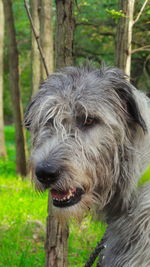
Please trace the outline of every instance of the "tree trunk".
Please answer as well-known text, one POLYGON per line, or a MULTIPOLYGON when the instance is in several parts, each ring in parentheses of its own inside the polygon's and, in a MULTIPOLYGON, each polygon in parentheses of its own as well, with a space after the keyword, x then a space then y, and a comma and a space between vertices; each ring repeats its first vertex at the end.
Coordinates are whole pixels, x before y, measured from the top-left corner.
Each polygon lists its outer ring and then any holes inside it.
POLYGON ((56 0, 56 4, 57 22, 57 26, 55 42, 55 67, 59 69, 60 68, 68 65, 72 65, 73 63, 73 39, 74 33, 75 23, 73 15, 73 5, 75 1, 76 0, 69 0, 71 1, 65 0, 56 0))
POLYGON ((117 38, 116 57, 116 62, 117 66, 123 70, 128 76, 130 76, 131 68, 131 50, 132 34, 133 22, 133 18, 134 6, 135 0, 119 0, 119 10, 122 10, 125 16, 120 18, 120 20, 118 24, 117 33, 117 38))
MULTIPOLYGON (((41 0, 41 4, 40 19, 40 25, 41 23, 40 30, 40 34, 41 44, 46 63, 49 73, 50 75, 53 71, 53 40, 52 21, 52 1, 48 0, 41 0)), ((45 69, 43 64, 41 62, 41 78, 43 81, 46 77, 46 74, 45 69)))
POLYGON ((49 197, 48 214, 49 214, 47 218, 47 230, 46 243, 45 245, 47 258, 46 261, 46 266, 49 267, 63 267, 67 266, 68 247, 67 245, 68 233, 68 229, 66 228, 67 229, 62 228, 62 227, 56 218, 53 216, 52 211, 51 195, 49 192, 49 197))
MULTIPOLYGON (((73 44, 74 26, 73 9, 73 5, 74 1, 72 0, 69 1, 65 0, 56 0, 57 24, 57 29, 55 45, 55 68, 59 68, 63 67, 67 65, 72 65, 73 61, 73 44)), ((68 228, 62 228, 60 224, 54 217, 52 213, 52 207, 50 193, 49 196, 49 203, 47 223, 47 227, 46 250, 47 258, 46 267, 67 267, 68 246, 67 248, 68 231, 69 233, 68 228)))
POLYGON ((16 167, 17 173, 23 176, 25 176, 27 172, 26 169, 25 145, 24 130, 23 132, 22 121, 22 113, 20 95, 19 80, 18 59, 18 52, 16 39, 16 35, 13 15, 12 4, 11 0, 3 0, 5 16, 6 22, 8 46, 9 61, 10 83, 11 94, 13 106, 13 114, 15 126, 16 149, 16 167))
POLYGON ((0 0, 0 23, 1 27, 0 34, 0 157, 6 157, 6 149, 5 145, 4 130, 4 126, 3 109, 3 51, 4 33, 4 15, 3 4, 2 0, 0 0))
MULTIPOLYGON (((32 56, 31 54, 32 62, 32 94, 34 94, 38 91, 40 82, 41 80, 41 71, 40 66, 41 68, 40 61, 40 55, 37 44, 35 37, 32 30, 32 56)), ((40 38, 40 26, 39 13, 40 5, 39 0, 35 1, 36 0, 31 0, 31 11, 33 22, 34 25, 37 33, 40 38)))

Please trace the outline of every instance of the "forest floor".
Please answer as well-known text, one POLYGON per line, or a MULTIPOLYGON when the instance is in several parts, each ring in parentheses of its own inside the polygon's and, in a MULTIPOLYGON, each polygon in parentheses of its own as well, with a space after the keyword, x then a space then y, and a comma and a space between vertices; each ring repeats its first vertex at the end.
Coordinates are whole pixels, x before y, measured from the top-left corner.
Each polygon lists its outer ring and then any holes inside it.
MULTIPOLYGON (((45 243, 45 224, 47 213, 47 192, 40 194, 36 193, 33 188, 29 179, 22 180, 21 177, 17 176, 15 170, 15 156, 14 133, 14 128, 11 126, 7 126, 5 130, 7 149, 8 156, 6 160, 0 160, 0 267, 43 267, 45 262, 44 241, 45 243)), ((69 247, 68 256, 69 267, 82 267, 85 263, 96 244, 101 238, 105 230, 105 226, 99 222, 92 222, 90 216, 83 220, 80 226, 76 223, 71 223, 70 228, 69 242, 68 247, 69 247)))

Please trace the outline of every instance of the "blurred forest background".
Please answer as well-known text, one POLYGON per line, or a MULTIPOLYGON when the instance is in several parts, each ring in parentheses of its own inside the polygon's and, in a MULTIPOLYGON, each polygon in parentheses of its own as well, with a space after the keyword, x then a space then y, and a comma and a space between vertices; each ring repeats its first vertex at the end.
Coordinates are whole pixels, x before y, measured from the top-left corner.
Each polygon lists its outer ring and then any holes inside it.
MULTIPOLYGON (((116 65, 115 54, 116 31, 118 22, 120 15, 118 11, 118 0, 106 0, 102 1, 90 0, 81 0, 74 3, 75 26, 74 39, 73 60, 75 64, 85 61, 85 59, 90 59, 98 66, 103 62, 109 65, 116 65)), ((23 1, 17 0, 13 0, 13 12, 15 21, 16 37, 19 55, 19 71, 20 81, 21 97, 24 109, 26 107, 30 99, 33 90, 31 80, 32 82, 32 48, 31 27, 24 5, 23 1)), ((148 3, 143 13, 137 23, 133 28, 132 55, 132 59, 131 76, 134 83, 139 89, 150 91, 150 32, 150 6, 148 3)), ((4 111, 5 123, 9 124, 13 122, 13 118, 12 113, 13 105, 10 98, 9 67, 8 38, 5 33, 4 46, 4 94, 4 111)), ((52 11, 52 15, 53 31, 54 38, 55 38, 56 28, 56 10, 55 3, 53 3, 52 11)), ((134 18, 137 15, 144 1, 142 0, 138 0, 135 4, 134 18)), ((40 5, 39 7, 39 13, 40 11, 40 5)))
MULTIPOLYGON (((27 163, 29 156, 29 135, 22 126, 23 114, 32 96, 38 89, 39 84, 50 73, 66 65, 78 65, 88 59, 97 67, 104 63, 111 66, 116 65, 122 68, 130 77, 133 84, 140 90, 146 91, 150 96, 150 1, 138 0, 100 0, 58 0, 54 1, 48 0, 12 0, 0 0, 0 183, 1 187, 0 192, 0 251, 0 267, 13 266, 44 266, 44 252, 43 248, 45 231, 45 220, 47 213, 47 193, 40 195, 35 194, 27 179, 22 180, 27 174, 27 163), (121 46, 123 42, 127 44, 128 38, 127 34, 129 29, 127 29, 125 38, 121 35, 123 30, 127 27, 127 22, 131 19, 132 24, 132 49, 130 40, 130 49, 121 46), (131 69, 126 70, 123 61, 129 55, 131 59, 131 69), (36 33, 36 39, 33 33, 30 21, 27 14, 28 9, 31 14, 36 33), (36 41, 37 39, 42 50, 42 56, 48 71, 45 71, 36 41), (124 10, 130 2, 135 6, 128 9, 133 14, 126 15, 124 10)), ((76 225, 71 225, 69 241, 69 266, 83 266, 96 242, 100 240, 105 228, 102 224, 90 222, 90 218, 86 218, 80 229, 76 225)), ((144 174, 143 181, 147 180, 148 174, 144 174)))

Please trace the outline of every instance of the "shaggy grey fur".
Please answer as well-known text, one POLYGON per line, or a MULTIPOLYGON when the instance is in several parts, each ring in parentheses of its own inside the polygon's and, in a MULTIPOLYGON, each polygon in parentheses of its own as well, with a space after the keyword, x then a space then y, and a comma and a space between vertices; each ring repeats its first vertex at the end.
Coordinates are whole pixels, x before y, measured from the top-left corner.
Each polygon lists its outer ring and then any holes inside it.
POLYGON ((148 98, 142 93, 134 88, 128 81, 123 73, 116 68, 105 67, 98 70, 87 67, 79 68, 71 67, 67 67, 60 72, 53 74, 42 84, 40 89, 36 96, 32 99, 25 116, 25 124, 31 132, 33 151, 31 156, 31 160, 35 169, 35 182, 38 188, 44 188, 49 187, 57 191, 70 192, 69 194, 76 192, 76 187, 82 190, 81 200, 69 207, 54 207, 55 214, 61 220, 67 220, 73 216, 80 220, 86 212, 94 207, 96 209, 96 213, 102 216, 108 224, 108 230, 105 237, 106 242, 106 246, 102 263, 102 267, 150 267, 150 184, 148 183, 140 187, 137 186, 140 178, 150 163, 150 103, 148 98))

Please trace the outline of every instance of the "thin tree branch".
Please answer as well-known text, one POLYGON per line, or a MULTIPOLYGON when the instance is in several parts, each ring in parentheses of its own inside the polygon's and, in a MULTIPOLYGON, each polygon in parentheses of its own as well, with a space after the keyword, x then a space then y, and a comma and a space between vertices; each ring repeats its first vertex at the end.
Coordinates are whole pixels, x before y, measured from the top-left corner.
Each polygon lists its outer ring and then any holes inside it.
POLYGON ((40 54, 42 61, 43 64, 46 72, 46 75, 49 76, 49 74, 48 67, 47 67, 45 59, 41 45, 40 46, 39 36, 36 31, 36 30, 34 26, 33 20, 31 15, 30 12, 27 1, 25 0, 24 1, 25 8, 27 12, 27 13, 32 29, 34 36, 36 40, 37 44, 40 54))
POLYGON ((139 19, 148 1, 149 0, 145 0, 136 18, 133 22, 134 25, 139 19))
POLYGON ((150 45, 146 45, 148 46, 145 46, 135 49, 132 50, 132 54, 140 51, 150 51, 150 45))

